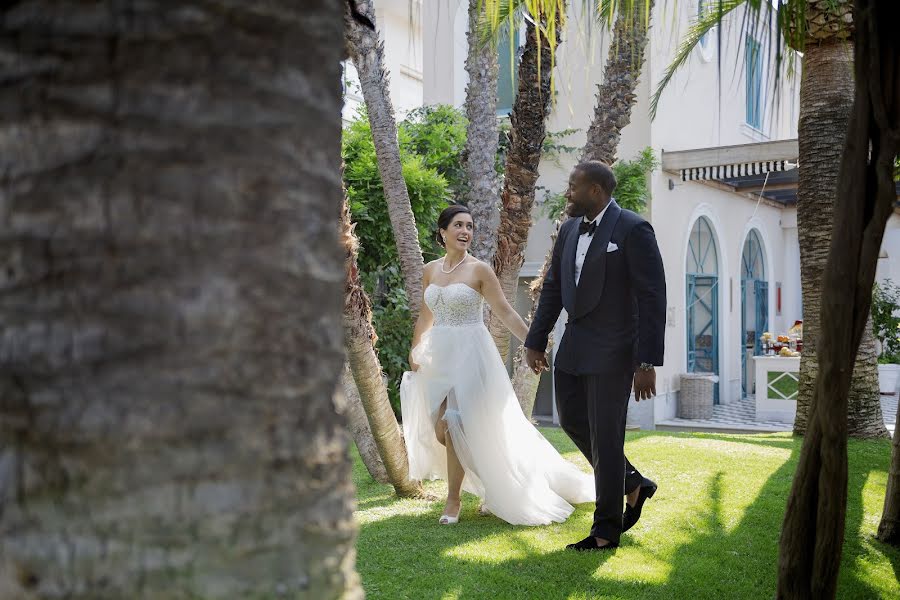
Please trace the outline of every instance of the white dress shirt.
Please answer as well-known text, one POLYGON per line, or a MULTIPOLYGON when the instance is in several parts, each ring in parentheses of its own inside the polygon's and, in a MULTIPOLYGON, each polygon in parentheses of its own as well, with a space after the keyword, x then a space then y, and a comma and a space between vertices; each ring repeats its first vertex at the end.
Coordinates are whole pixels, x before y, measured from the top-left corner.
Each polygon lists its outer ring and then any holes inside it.
MULTIPOLYGON (((575 259, 575 279, 577 287, 581 272, 587 252, 594 237, 585 233, 580 235, 578 240, 575 259)), ((593 220, 598 226, 612 201, 603 209, 593 220)), ((588 222, 585 216, 582 222, 588 222)))

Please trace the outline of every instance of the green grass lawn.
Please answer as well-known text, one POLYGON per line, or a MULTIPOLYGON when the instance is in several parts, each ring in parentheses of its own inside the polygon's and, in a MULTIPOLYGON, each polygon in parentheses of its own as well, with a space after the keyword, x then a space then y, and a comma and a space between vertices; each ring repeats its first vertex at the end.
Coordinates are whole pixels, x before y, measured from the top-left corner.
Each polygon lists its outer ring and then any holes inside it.
MULTIPOLYGON (((495 517, 478 515, 478 498, 466 495, 459 525, 438 525, 446 488, 443 482, 426 483, 428 491, 442 498, 440 502, 395 499, 391 487, 372 482, 358 456, 354 455, 354 477, 358 490, 358 568, 368 598, 400 599, 611 598, 762 599, 774 596, 779 531, 801 443, 787 434, 737 435, 639 432, 627 434, 626 452, 631 460, 660 486, 657 494, 646 504, 641 522, 622 538, 622 546, 614 553, 576 553, 563 550, 565 544, 582 539, 590 529, 593 506, 581 504, 566 523, 539 527, 511 526, 495 517)), ((848 513, 838 596, 841 600, 861 598, 900 598, 900 552, 874 539, 883 503, 890 450, 889 441, 850 441, 848 513)), ((550 428, 541 431, 565 456, 587 471, 588 464, 561 430, 550 428)))

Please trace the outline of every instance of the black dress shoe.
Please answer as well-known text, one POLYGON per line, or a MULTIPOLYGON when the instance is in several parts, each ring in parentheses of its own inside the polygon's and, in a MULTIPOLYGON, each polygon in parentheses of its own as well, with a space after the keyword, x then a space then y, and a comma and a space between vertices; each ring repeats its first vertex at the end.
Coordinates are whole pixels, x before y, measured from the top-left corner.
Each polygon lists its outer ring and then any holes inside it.
POLYGON ((617 548, 618 544, 610 542, 603 545, 598 545, 595 536, 589 536, 584 539, 576 543, 567 545, 566 550, 585 551, 590 551, 611 550, 617 548))
POLYGON ((631 506, 626 503, 626 507, 623 516, 623 533, 631 528, 637 523, 641 516, 642 509, 644 502, 654 495, 658 487, 656 483, 644 477, 640 487, 639 494, 634 506, 631 506))

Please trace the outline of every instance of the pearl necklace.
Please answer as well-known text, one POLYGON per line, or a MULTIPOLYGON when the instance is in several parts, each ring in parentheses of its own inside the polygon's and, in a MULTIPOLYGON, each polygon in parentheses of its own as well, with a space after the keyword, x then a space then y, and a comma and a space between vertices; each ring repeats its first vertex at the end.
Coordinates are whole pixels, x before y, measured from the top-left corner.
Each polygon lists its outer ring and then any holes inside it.
POLYGON ((468 256, 466 251, 464 253, 463 259, 454 266, 449 270, 444 270, 444 263, 446 260, 446 256, 442 262, 441 267, 442 273, 447 274, 451 273, 460 265, 465 262, 468 256))

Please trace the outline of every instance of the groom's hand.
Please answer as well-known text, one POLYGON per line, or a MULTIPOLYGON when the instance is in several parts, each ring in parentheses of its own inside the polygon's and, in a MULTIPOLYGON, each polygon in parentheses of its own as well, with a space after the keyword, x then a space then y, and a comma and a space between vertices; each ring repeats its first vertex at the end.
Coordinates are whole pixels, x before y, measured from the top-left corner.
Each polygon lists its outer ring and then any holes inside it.
POLYGON ((645 370, 638 369, 635 373, 633 387, 636 401, 648 399, 656 395, 656 374, 655 369, 645 370))
POLYGON ((545 353, 530 348, 526 348, 526 361, 529 367, 536 374, 540 374, 540 371, 549 370, 549 365, 545 353))

